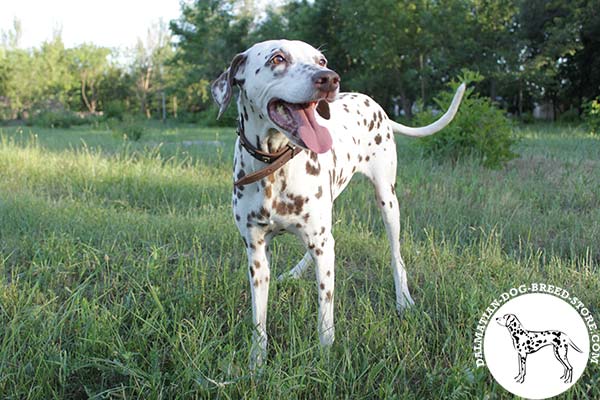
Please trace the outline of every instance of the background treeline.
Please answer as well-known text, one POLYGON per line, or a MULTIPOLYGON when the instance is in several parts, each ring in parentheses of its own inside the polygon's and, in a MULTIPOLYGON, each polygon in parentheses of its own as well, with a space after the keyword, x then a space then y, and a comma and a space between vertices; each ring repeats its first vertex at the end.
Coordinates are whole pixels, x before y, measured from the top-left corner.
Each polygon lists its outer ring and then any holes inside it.
POLYGON ((464 69, 480 72, 484 79, 477 84, 477 92, 490 98, 511 114, 529 119, 535 104, 545 104, 556 118, 575 120, 590 110, 593 101, 600 93, 600 0, 557 1, 525 0, 428 0, 408 1, 386 0, 340 0, 290 1, 259 9, 253 1, 198 0, 182 5, 181 17, 168 25, 159 23, 149 29, 147 37, 127 51, 118 51, 88 44, 66 49, 58 32, 37 49, 19 49, 20 26, 17 20, 12 30, 3 34, 0 50, 0 120, 34 120, 50 113, 76 113, 116 118, 128 115, 211 123, 215 115, 210 98, 209 83, 226 67, 233 56, 258 41, 275 38, 301 39, 323 49, 331 67, 341 74, 343 90, 361 91, 371 95, 390 112, 410 118, 417 105, 429 105, 440 90, 464 69))

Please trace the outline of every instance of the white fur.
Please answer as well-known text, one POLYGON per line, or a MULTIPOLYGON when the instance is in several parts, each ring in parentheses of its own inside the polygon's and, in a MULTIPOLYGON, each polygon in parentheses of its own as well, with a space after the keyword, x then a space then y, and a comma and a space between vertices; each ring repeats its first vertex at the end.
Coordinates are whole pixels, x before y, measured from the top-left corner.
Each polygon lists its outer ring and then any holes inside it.
MULTIPOLYGON (((252 300, 253 321, 256 328, 252 353, 252 367, 260 365, 266 357, 267 340, 266 321, 270 274, 268 248, 270 240, 276 235, 285 231, 295 234, 305 245, 307 253, 289 275, 297 278, 307 268, 311 261, 315 261, 319 305, 318 324, 320 343, 330 346, 334 340, 334 318, 333 314, 335 262, 334 239, 331 231, 333 202, 346 186, 356 171, 364 174, 373 183, 391 248, 391 264, 396 292, 396 305, 398 312, 414 303, 409 291, 406 273, 400 252, 399 233, 399 207, 395 192, 397 159, 393 132, 416 136, 429 135, 441 129, 450 122, 456 112, 464 90, 464 84, 458 91, 449 110, 440 120, 424 128, 410 128, 391 121, 377 103, 365 95, 354 93, 339 94, 336 100, 329 104, 331 118, 327 120, 317 114, 316 121, 328 128, 334 144, 330 151, 318 155, 307 150, 300 153, 277 172, 259 181, 233 190, 233 210, 237 226, 246 244, 252 300)), ((237 62, 213 84, 213 94, 222 109, 226 108, 232 89, 227 83, 235 78, 242 89, 237 103, 245 134, 249 141, 265 152, 275 152, 290 142, 301 145, 292 132, 284 132, 269 119, 267 107, 270 100, 276 98, 295 103, 314 101, 324 97, 316 89, 311 76, 328 68, 318 65, 323 55, 307 43, 295 41, 279 40, 259 43, 237 56, 237 62), (270 57, 279 52, 285 54, 287 62, 276 66, 269 64, 270 57)), ((263 163, 253 158, 241 145, 238 140, 235 151, 234 180, 264 167, 263 163)))

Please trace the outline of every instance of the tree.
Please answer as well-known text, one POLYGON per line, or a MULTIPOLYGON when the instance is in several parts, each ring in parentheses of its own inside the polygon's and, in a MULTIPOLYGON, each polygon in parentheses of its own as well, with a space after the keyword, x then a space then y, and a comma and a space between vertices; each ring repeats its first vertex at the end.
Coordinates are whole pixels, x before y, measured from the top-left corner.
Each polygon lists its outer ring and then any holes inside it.
POLYGON ((187 70, 181 87, 186 89, 186 96, 189 100, 188 109, 197 110, 206 108, 209 101, 209 83, 222 72, 231 61, 234 55, 246 49, 249 44, 249 32, 254 19, 242 7, 240 12, 236 15, 236 6, 240 2, 220 0, 197 0, 191 4, 182 4, 182 15, 179 20, 171 21, 170 29, 177 38, 177 51, 171 64, 182 66, 187 70))
POLYGON ((158 90, 164 90, 164 83, 165 70, 168 61, 172 54, 171 38, 166 26, 161 20, 159 23, 153 25, 148 30, 145 43, 139 38, 134 51, 134 57, 132 69, 133 74, 136 78, 136 95, 140 103, 140 107, 141 111, 147 118, 151 118, 151 108, 149 103, 151 95, 158 90))
POLYGON ((107 48, 98 47, 92 44, 83 44, 69 51, 75 75, 79 77, 80 85, 81 97, 88 111, 94 114, 97 110, 98 102, 98 87, 103 75, 108 69, 108 56, 111 50, 107 48))

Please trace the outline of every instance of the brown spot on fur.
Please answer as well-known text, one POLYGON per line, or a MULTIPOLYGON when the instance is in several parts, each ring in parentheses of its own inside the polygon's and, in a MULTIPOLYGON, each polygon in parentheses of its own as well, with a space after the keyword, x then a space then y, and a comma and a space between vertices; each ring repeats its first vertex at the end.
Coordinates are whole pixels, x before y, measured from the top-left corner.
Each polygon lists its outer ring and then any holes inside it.
POLYGON ((324 291, 325 287, 324 283, 320 283, 320 287, 322 291, 323 289, 324 291))
POLYGON ((329 269, 326 273, 327 276, 331 276, 331 272, 329 269))
POLYGON ((374 139, 376 143, 377 144, 379 145, 381 143, 382 139, 381 135, 379 134, 377 134, 374 139))
POLYGON ((271 186, 267 186, 265 189, 265 194, 266 198, 270 198, 272 195, 272 188, 271 186))
POLYGON ((316 198, 319 199, 321 198, 323 193, 322 186, 320 186, 318 187, 318 191, 315 195, 316 198))
POLYGON ((320 249, 316 249, 315 252, 316 255, 319 256, 323 254, 323 251, 320 249))
POLYGON ((332 300, 332 293, 331 291, 327 291, 326 296, 326 300, 327 302, 331 302, 332 300))
POLYGON ((321 168, 319 163, 316 168, 315 166, 314 166, 309 162, 307 160, 306 165, 306 172, 311 175, 316 176, 317 176, 320 174, 321 168))
POLYGON ((274 183, 275 181, 275 175, 273 174, 269 174, 267 178, 269 182, 274 183))
POLYGON ((311 151, 310 154, 310 159, 316 162, 318 158, 318 157, 317 153, 311 151))
POLYGON ((282 215, 293 214, 298 215, 302 212, 304 203, 306 202, 306 198, 302 196, 297 196, 290 194, 286 196, 292 201, 278 201, 275 198, 272 203, 272 207, 278 214, 282 215))
POLYGON ((240 221, 241 217, 237 214, 235 214, 235 217, 237 221, 240 221))
POLYGON ((255 265, 256 269, 259 269, 261 266, 260 262, 257 260, 254 261, 254 267, 255 265))
POLYGON ((255 273, 254 269, 251 267, 249 268, 251 276, 252 277, 254 277, 255 273))
POLYGON ((261 282, 257 279, 255 279, 254 282, 254 287, 258 287, 260 283, 261 282))
POLYGON ((322 236, 325 232, 326 228, 323 226, 321 229, 320 233, 322 236))
POLYGON ((369 130, 370 132, 373 128, 374 126, 374 122, 372 119, 369 124, 369 130))

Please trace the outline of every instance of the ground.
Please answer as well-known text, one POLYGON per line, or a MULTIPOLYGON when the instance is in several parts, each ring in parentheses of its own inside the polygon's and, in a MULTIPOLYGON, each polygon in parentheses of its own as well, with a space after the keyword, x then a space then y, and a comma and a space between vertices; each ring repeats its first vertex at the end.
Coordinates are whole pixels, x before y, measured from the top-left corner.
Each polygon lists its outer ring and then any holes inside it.
MULTIPOLYGON (((600 283, 598 267, 600 252, 600 140, 577 128, 540 126, 519 129, 518 158, 500 170, 486 170, 470 160, 454 165, 423 158, 411 139, 398 138, 398 193, 401 206, 402 250, 416 306, 402 318, 396 317, 388 245, 370 185, 357 176, 337 202, 334 219, 337 258, 336 287, 336 341, 330 351, 320 349, 317 330, 317 290, 312 269, 300 281, 271 282, 268 324, 270 337, 268 363, 258 380, 247 375, 252 326, 244 246, 234 226, 230 205, 233 129, 154 125, 138 142, 127 142, 100 127, 60 130, 32 128, 3 128, 0 143, 0 397, 10 399, 82 398, 416 398, 510 398, 483 367, 477 370, 472 352, 473 335, 480 315, 491 300, 510 287, 537 281, 564 286, 590 306, 596 318, 600 318, 600 283)), ((289 270, 305 253, 293 236, 283 236, 274 243, 272 275, 289 270)), ((600 398, 600 378, 597 367, 589 369, 566 398, 600 398)))

